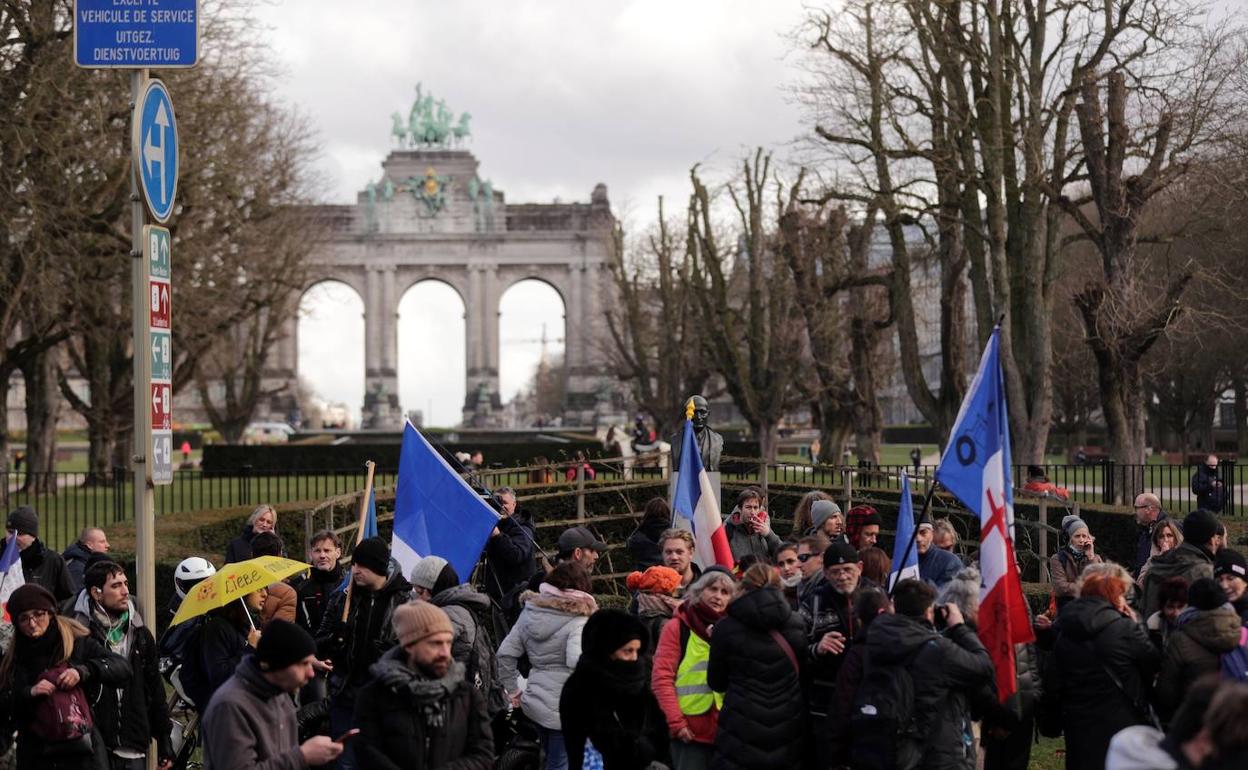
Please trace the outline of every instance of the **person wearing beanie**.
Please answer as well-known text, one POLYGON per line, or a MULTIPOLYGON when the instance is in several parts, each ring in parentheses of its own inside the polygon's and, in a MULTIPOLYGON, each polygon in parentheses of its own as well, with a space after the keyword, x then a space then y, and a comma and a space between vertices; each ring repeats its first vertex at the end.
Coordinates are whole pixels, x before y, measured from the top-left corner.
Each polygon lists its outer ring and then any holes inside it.
POLYGON ((153 740, 157 746, 158 765, 175 758, 171 742, 171 723, 159 666, 159 653, 154 636, 132 601, 125 571, 118 563, 106 560, 92 563, 84 572, 84 586, 70 615, 89 630, 92 637, 103 647, 126 658, 131 666, 131 676, 123 686, 115 688, 88 688, 87 697, 92 704, 93 716, 114 767, 135 767, 124 763, 134 760, 146 766, 145 757, 153 740))
POLYGON ((53 762, 43 753, 48 742, 34 733, 37 703, 57 689, 56 681, 63 677, 67 688, 82 687, 84 696, 88 689, 123 686, 133 673, 125 658, 110 652, 96 641, 80 623, 58 614, 54 596, 40 585, 26 584, 14 590, 7 601, 7 609, 13 620, 13 634, 0 665, 0 688, 6 705, 6 730, 17 730, 16 767, 24 770, 45 767, 55 770, 96 770, 96 758, 90 747, 99 745, 100 737, 98 730, 85 737, 85 752, 67 754, 53 762))
POLYGON ((28 505, 23 505, 10 512, 6 520, 6 529, 9 534, 15 535, 22 565, 24 583, 39 585, 51 593, 59 604, 73 597, 78 590, 61 554, 43 544, 39 539, 39 517, 34 508, 28 505))
POLYGON ((1226 599, 1240 616, 1242 621, 1248 626, 1248 563, 1243 554, 1228 548, 1222 548, 1216 554, 1214 566, 1214 576, 1224 592, 1226 599))
POLYGON ((203 713, 202 730, 205 767, 224 770, 231 768, 256 768, 260 770, 294 770, 328 764, 340 756, 344 747, 327 736, 313 736, 299 745, 297 718, 292 696, 313 679, 317 645, 308 632, 294 623, 275 618, 266 628, 253 655, 247 655, 227 682, 220 687, 203 713))
POLYGON ((1239 646, 1242 623, 1239 615, 1227 602, 1223 589, 1212 578, 1200 578, 1189 586, 1188 607, 1179 618, 1178 627, 1168 638, 1155 692, 1155 701, 1161 717, 1167 721, 1182 701, 1188 686, 1202 675, 1219 671, 1221 655, 1239 646))
POLYGON ((649 635, 641 621, 624 611, 605 608, 590 617, 583 629, 581 657, 563 689, 560 700, 560 713, 570 770, 582 770, 588 740, 601 756, 604 768, 645 768, 656 762, 670 765, 667 722, 650 686, 649 635))
POLYGON ((1213 564, 1217 549, 1217 536, 1221 526, 1216 517, 1210 512, 1198 509, 1188 514, 1181 523, 1183 542, 1176 547, 1151 559, 1147 572, 1144 576, 1142 591, 1142 617, 1148 617, 1160 609, 1158 598, 1161 583, 1168 578, 1175 576, 1184 577, 1190 584, 1201 578, 1213 578, 1213 564))
MULTIPOLYGON (((390 571, 391 556, 389 547, 381 537, 370 537, 359 542, 351 555, 351 581, 348 591, 334 596, 327 607, 316 637, 319 653, 332 661, 333 667, 329 677, 331 734, 340 735, 352 727, 357 693, 370 678, 369 668, 397 642, 392 622, 395 609, 410 600, 411 585, 398 570, 390 571)), ((355 766, 353 745, 348 743, 338 761, 338 770, 352 770, 355 766)))
POLYGON ((626 581, 627 589, 634 593, 634 601, 629 611, 641 620, 651 639, 657 639, 662 628, 672 616, 680 601, 675 597, 681 588, 681 576, 676 570, 663 566, 652 566, 641 572, 634 571, 627 576, 626 581))
POLYGON ((851 508, 847 517, 846 530, 846 536, 849 542, 855 549, 859 550, 876 545, 883 521, 877 510, 870 506, 860 505, 851 508))
POLYGON ((820 533, 832 540, 841 538, 845 534, 846 524, 845 517, 840 508, 833 500, 816 500, 811 504, 810 511, 812 526, 806 534, 820 533))
POLYGON ((413 597, 427 601, 442 609, 449 618, 453 631, 452 658, 465 666, 467 680, 486 698, 487 709, 491 717, 506 708, 506 699, 497 675, 495 647, 490 635, 491 603, 489 596, 477 590, 470 583, 462 583, 456 571, 446 560, 436 556, 426 556, 418 562, 412 573, 413 597), (438 567, 437 573, 430 578, 431 567, 438 567))
POLYGON ((1050 557, 1049 569, 1056 605, 1059 610, 1068 602, 1077 597, 1078 593, 1077 582, 1087 564, 1102 563, 1103 559, 1093 551, 1095 538, 1091 535, 1087 524, 1076 515, 1066 515, 1062 521, 1062 534, 1065 544, 1050 557))
POLYGON ((934 546, 935 534, 934 526, 930 519, 926 518, 919 522, 915 536, 915 545, 918 555, 920 579, 940 589, 963 569, 964 565, 956 554, 934 546))
POLYGON ((493 768, 494 745, 486 698, 471 682, 464 664, 452 657, 453 633, 452 619, 440 608, 426 601, 414 601, 397 606, 393 614, 393 634, 399 643, 370 667, 370 678, 360 691, 353 720, 361 735, 354 741, 357 765, 363 770, 397 770, 401 768, 493 768))

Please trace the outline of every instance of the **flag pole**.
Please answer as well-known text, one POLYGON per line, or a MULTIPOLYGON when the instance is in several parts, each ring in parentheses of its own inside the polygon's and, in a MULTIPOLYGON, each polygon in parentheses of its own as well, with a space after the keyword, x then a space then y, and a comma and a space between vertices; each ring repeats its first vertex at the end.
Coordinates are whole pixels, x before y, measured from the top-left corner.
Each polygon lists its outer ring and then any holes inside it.
MULTIPOLYGON (((356 547, 362 542, 369 503, 373 488, 375 467, 375 463, 370 460, 364 463, 367 471, 366 486, 361 501, 357 521, 356 547)), ((345 623, 349 613, 351 603, 354 580, 348 580, 345 599, 342 612, 341 621, 345 623)))
MULTIPOLYGON (((925 496, 919 517, 912 528, 911 536, 905 550, 902 555, 901 564, 905 564, 910 554, 916 546, 917 533, 919 529, 919 522, 929 515, 933 502, 935 492, 940 483, 933 479, 930 484, 925 496)), ((888 586, 887 594, 891 600, 896 583, 888 586)))

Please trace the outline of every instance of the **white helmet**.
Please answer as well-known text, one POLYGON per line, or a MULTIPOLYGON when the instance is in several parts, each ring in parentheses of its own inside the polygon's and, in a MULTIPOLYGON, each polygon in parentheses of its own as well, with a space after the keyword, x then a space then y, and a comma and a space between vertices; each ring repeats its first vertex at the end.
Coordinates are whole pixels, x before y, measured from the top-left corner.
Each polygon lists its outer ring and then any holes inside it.
POLYGON ((196 556, 185 559, 176 566, 174 576, 176 593, 180 599, 184 599, 189 591, 200 581, 215 574, 217 569, 205 558, 196 556))

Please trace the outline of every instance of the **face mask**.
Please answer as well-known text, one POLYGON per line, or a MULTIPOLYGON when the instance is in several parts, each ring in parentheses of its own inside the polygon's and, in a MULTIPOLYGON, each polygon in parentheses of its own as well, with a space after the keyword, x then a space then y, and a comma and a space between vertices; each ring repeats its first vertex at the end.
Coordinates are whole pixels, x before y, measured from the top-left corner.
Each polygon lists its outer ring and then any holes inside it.
POLYGON ((784 588, 793 588, 798 586, 803 578, 800 573, 789 578, 781 577, 781 582, 784 588))

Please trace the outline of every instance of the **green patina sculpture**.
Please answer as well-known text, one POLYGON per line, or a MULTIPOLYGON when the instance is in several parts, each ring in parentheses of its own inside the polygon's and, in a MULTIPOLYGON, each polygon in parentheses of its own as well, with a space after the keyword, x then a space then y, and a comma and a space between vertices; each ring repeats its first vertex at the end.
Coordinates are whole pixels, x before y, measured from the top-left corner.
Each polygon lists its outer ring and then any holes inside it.
POLYGON ((409 112, 407 125, 403 126, 401 114, 397 113, 392 114, 392 135, 396 137, 401 145, 420 147, 446 148, 457 144, 461 145, 471 136, 470 129, 471 114, 465 112, 460 115, 456 124, 454 112, 447 107, 445 100, 439 99, 435 101, 432 93, 423 93, 422 84, 418 83, 416 87, 416 97, 409 112))

